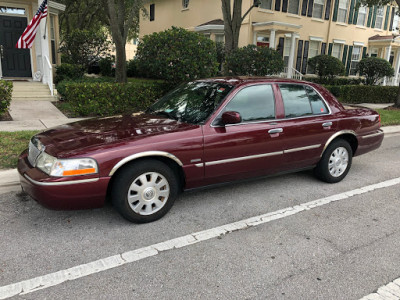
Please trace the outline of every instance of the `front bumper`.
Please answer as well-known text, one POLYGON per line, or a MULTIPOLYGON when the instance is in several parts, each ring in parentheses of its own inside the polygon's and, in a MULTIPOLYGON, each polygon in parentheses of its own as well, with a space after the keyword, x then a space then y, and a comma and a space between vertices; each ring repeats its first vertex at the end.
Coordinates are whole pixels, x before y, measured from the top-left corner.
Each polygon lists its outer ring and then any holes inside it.
POLYGON ((59 210, 68 210, 94 208, 103 206, 105 201, 108 185, 111 177, 79 176, 65 178, 51 177, 36 168, 31 166, 27 158, 27 151, 24 151, 19 158, 18 163, 18 169, 21 185, 23 190, 39 203, 47 208, 59 210))

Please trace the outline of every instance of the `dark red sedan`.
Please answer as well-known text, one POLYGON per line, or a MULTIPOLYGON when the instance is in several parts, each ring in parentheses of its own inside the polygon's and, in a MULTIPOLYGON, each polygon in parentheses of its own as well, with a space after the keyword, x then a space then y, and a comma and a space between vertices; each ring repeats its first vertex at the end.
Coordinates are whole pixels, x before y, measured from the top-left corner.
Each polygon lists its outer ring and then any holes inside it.
POLYGON ((127 219, 134 222, 149 222, 159 219, 168 212, 180 191, 235 180, 309 168, 314 168, 316 176, 326 182, 332 183, 341 181, 349 171, 353 157, 377 149, 381 144, 384 136, 380 128, 380 117, 375 111, 368 109, 345 109, 324 87, 308 82, 266 78, 216 78, 196 81, 181 85, 159 100, 145 112, 129 115, 91 119, 57 127, 38 134, 31 139, 28 150, 22 153, 19 159, 18 169, 23 190, 43 205, 55 209, 73 209, 101 207, 108 195, 118 211, 127 219))

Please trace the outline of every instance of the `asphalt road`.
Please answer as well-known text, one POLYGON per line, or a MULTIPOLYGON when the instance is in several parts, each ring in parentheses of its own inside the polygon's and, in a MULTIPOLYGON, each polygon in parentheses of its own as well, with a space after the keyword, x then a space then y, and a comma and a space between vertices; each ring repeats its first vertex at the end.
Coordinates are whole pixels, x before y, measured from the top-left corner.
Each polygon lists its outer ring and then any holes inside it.
MULTIPOLYGON (((14 299, 360 299, 400 276, 400 184, 395 184, 316 207, 248 228, 236 231, 177 249, 172 249, 124 265, 57 284, 37 291, 25 290, 26 294, 20 294, 14 299)), ((178 199, 170 212, 162 219, 154 223, 139 225, 129 223, 120 217, 110 205, 100 209, 81 211, 51 211, 42 207, 25 195, 13 192, 0 195, 0 288, 29 279, 49 274, 193 233, 331 196, 400 177, 400 135, 386 137, 380 149, 354 159, 352 168, 345 180, 337 184, 326 184, 315 179, 310 171, 262 179, 184 194, 178 199)))

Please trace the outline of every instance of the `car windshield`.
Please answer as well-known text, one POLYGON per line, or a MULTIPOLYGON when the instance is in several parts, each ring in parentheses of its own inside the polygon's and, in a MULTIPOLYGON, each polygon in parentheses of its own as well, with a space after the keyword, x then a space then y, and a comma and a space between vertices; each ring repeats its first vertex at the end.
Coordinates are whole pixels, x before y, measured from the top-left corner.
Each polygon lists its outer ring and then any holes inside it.
POLYGON ((181 85, 163 97, 149 108, 148 112, 165 116, 169 118, 192 124, 202 124, 212 113, 229 93, 233 87, 229 85, 213 82, 190 82, 181 85))

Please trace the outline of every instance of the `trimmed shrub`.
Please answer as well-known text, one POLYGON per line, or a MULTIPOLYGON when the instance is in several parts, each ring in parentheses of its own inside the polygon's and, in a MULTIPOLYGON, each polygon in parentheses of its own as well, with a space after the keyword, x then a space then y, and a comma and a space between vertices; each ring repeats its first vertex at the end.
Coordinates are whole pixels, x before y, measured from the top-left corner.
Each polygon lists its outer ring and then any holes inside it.
POLYGON ((322 78, 322 79, 318 77, 310 77, 304 76, 304 80, 320 84, 335 86, 335 85, 339 86, 346 85, 359 85, 364 83, 364 79, 363 78, 355 77, 344 77, 322 78))
POLYGON ((156 100, 166 93, 166 88, 165 84, 159 83, 153 83, 149 84, 141 83, 133 83, 121 84, 105 82, 101 83, 66 83, 64 95, 71 110, 74 115, 85 117, 86 116, 110 116, 112 115, 136 112, 145 109, 156 100))
POLYGON ((285 66, 282 58, 278 52, 267 47, 258 47, 254 45, 250 45, 234 50, 226 56, 225 69, 225 73, 229 75, 258 76, 272 75, 281 72, 285 66))
POLYGON ((375 57, 369 57, 362 59, 359 63, 358 68, 360 75, 365 76, 367 85, 373 85, 377 83, 381 79, 386 76, 391 78, 394 74, 394 70, 389 62, 384 59, 375 57))
POLYGON ((111 57, 104 57, 99 60, 100 75, 105 76, 114 77, 115 75, 115 68, 113 68, 114 59, 111 57))
POLYGON ((332 78, 336 75, 341 75, 345 72, 345 67, 342 62, 338 59, 332 56, 328 55, 318 55, 314 57, 313 57, 308 60, 308 64, 315 72, 315 74, 319 76, 320 80, 325 79, 332 78))
POLYGON ((65 63, 58 66, 56 66, 56 70, 55 83, 57 83, 67 79, 71 80, 78 79, 82 78, 84 74, 84 67, 80 65, 72 64, 67 64, 65 63))
POLYGON ((127 77, 135 77, 137 74, 137 61, 134 59, 132 59, 127 62, 127 77))
POLYGON ((138 72, 141 76, 158 79, 163 79, 172 84, 176 84, 194 79, 214 76, 217 72, 218 68, 215 43, 203 35, 198 33, 190 32, 182 28, 173 27, 162 32, 157 32, 143 37, 139 43, 136 56, 138 72))
POLYGON ((12 81, 8 81, 0 80, 0 114, 7 112, 11 101, 12 95, 13 85, 12 81))
POLYGON ((396 99, 397 93, 399 88, 396 86, 381 86, 359 85, 349 85, 345 86, 324 86, 336 97, 338 97, 341 102, 353 104, 364 103, 394 103, 396 99))

